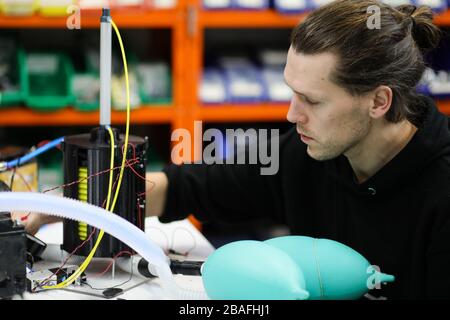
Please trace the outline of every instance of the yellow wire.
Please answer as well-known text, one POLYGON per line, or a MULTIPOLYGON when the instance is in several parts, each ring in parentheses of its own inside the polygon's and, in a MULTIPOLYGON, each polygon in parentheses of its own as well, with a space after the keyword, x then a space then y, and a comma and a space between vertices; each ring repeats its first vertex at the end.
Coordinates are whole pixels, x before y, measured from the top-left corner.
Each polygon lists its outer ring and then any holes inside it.
POLYGON ((110 203, 113 186, 113 178, 114 158, 115 144, 113 131, 112 130, 110 126, 106 126, 107 129, 109 133, 110 139, 111 148, 110 159, 110 170, 108 190, 107 201, 105 208, 110 211, 112 212, 112 210, 110 210, 110 203))
POLYGON ((122 55, 126 85, 127 109, 126 129, 125 134, 125 138, 123 154, 122 162, 119 177, 118 183, 112 205, 113 209, 117 200, 121 185, 121 183, 125 166, 125 161, 127 156, 128 142, 129 131, 130 115, 130 96, 129 83, 128 70, 126 56, 121 36, 119 31, 116 25, 112 19, 110 21, 112 26, 114 29, 119 42, 122 55))
MULTIPOLYGON (((128 70, 125 51, 120 33, 114 21, 110 19, 111 24, 114 29, 120 45, 123 60, 126 85, 127 109, 127 113, 125 137, 123 156, 119 176, 118 183, 112 204, 108 211, 113 212, 117 200, 121 185, 127 153, 129 132, 130 114, 130 100, 129 83, 128 70)), ((54 289, 63 288, 67 286, 77 279, 82 274, 89 264, 103 236, 104 231, 100 230, 96 243, 88 256, 81 266, 66 280, 54 286, 44 286, 43 289, 54 289)), ((112 187, 112 175, 114 151, 114 138, 111 129, 108 127, 111 139, 111 166, 109 186, 107 202, 106 208, 108 209, 112 187)))

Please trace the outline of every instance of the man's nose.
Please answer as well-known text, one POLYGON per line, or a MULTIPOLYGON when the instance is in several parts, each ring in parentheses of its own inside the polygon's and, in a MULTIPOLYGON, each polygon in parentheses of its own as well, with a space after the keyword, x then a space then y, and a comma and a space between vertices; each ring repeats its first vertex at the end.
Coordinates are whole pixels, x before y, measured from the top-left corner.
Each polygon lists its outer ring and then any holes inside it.
POLYGON ((296 96, 294 96, 291 100, 290 106, 287 115, 287 120, 292 123, 297 123, 306 124, 308 121, 308 117, 306 113, 306 108, 296 96))

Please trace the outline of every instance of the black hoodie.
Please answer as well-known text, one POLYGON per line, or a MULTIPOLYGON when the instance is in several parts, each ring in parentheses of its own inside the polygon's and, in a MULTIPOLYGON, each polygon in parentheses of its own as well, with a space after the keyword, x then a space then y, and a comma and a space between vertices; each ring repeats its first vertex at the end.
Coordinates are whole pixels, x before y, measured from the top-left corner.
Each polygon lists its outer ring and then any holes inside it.
POLYGON ((271 176, 260 175, 260 167, 256 165, 172 165, 164 168, 169 180, 168 197, 165 210, 159 220, 166 222, 181 219, 193 214, 201 221, 217 220, 222 222, 239 223, 267 219, 288 225, 292 234, 336 240, 349 246, 360 253, 373 265, 378 265, 382 272, 394 275, 396 280, 370 292, 374 296, 380 296, 393 299, 450 298, 450 135, 447 117, 439 112, 431 99, 422 97, 418 103, 422 103, 426 111, 418 121, 418 130, 405 148, 371 178, 360 184, 355 182, 353 171, 346 157, 342 155, 330 161, 316 161, 307 155, 305 146, 294 128, 280 138, 280 164, 278 173, 271 176))

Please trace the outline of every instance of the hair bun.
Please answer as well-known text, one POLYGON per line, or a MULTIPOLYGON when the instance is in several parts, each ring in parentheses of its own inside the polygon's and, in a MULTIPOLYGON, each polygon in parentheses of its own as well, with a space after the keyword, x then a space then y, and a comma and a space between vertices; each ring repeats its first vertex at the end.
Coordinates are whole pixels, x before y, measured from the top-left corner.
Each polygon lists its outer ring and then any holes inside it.
POLYGON ((437 26, 433 24, 433 20, 434 14, 430 7, 426 6, 421 6, 417 7, 413 5, 407 4, 409 5, 402 5, 395 8, 403 14, 405 19, 411 20, 411 31, 412 35, 418 46, 424 53, 437 47, 439 43, 441 34, 441 30, 437 26))

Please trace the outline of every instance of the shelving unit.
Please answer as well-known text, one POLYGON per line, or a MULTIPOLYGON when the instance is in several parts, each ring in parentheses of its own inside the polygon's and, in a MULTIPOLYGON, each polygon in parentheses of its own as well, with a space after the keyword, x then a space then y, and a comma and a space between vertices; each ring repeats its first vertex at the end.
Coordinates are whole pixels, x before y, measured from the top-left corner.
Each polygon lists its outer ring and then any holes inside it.
POLYGON ((241 11, 226 10, 222 11, 200 11, 199 16, 198 23, 200 27, 207 28, 275 28, 279 27, 284 28, 289 28, 293 27, 307 15, 305 14, 288 15, 279 13, 273 10, 261 11, 241 11))
MULTIPOLYGON (((0 111, 0 126, 53 126, 76 125, 96 125, 99 121, 99 111, 94 111, 86 112, 78 111, 72 108, 65 108, 55 112, 37 112, 24 107, 15 107, 13 108, 6 108, 0 111)), ((132 111, 133 117, 133 123, 137 124, 154 123, 163 123, 170 124, 174 116, 174 106, 159 106, 153 105, 151 106, 143 106, 140 108, 132 111)), ((120 124, 125 122, 127 113, 119 111, 112 111, 111 116, 111 120, 112 124, 120 124)))
MULTIPOLYGON (((260 28, 292 28, 304 18, 306 14, 286 15, 273 10, 257 11, 236 11, 232 10, 216 11, 207 11, 202 9, 201 0, 179 0, 178 6, 174 9, 162 10, 112 10, 113 19, 121 29, 145 28, 171 29, 173 92, 173 103, 168 106, 144 106, 131 112, 132 122, 142 124, 170 124, 172 129, 181 128, 193 130, 193 121, 198 120, 214 122, 285 121, 288 104, 267 103, 238 105, 229 104, 217 105, 204 105, 199 101, 198 90, 203 68, 204 34, 206 29, 223 28, 227 29, 260 28)), ((0 126, 88 125, 97 123, 98 116, 96 112, 82 112, 69 108, 53 113, 39 113, 23 107, 0 108, 0 126)), ((66 17, 51 18, 37 15, 29 17, 10 17, 0 16, 0 29, 66 28, 66 17)), ((99 28, 100 10, 81 11, 81 28, 99 28)), ((440 26, 450 26, 450 9, 436 17, 435 22, 440 26)), ((125 123, 125 113, 116 111, 112 115, 113 124, 125 123)), ((450 114, 450 101, 439 101, 438 106, 444 112, 450 114)))
MULTIPOLYGON (((165 106, 144 106, 131 112, 132 124, 169 124, 171 129, 186 128, 194 135, 194 121, 221 123, 256 122, 285 122, 289 104, 268 103, 237 105, 230 104, 212 105, 203 105, 199 99, 198 92, 203 66, 204 38, 205 30, 210 29, 280 28, 291 29, 304 18, 306 14, 284 15, 273 10, 259 11, 203 11, 201 0, 178 0, 177 8, 167 10, 112 10, 111 15, 120 29, 171 29, 172 71, 172 104, 165 106)), ((0 126, 60 126, 97 125, 99 117, 98 112, 83 112, 70 108, 50 113, 37 112, 27 108, 18 106, 10 108, 0 108, 0 126)), ((6 17, 0 15, 0 29, 65 29, 67 17, 50 18, 37 15, 29 17, 6 17)), ((100 10, 81 11, 81 28, 99 28, 100 10)), ((434 22, 440 26, 450 26, 450 10, 439 15, 434 22)), ((126 117, 125 112, 112 111, 112 124, 124 124, 126 117)), ((438 101, 438 105, 441 110, 450 115, 450 101, 438 101)), ((193 218, 192 223, 201 227, 193 218)))
POLYGON ((229 104, 216 106, 212 105, 199 107, 199 113, 197 114, 197 118, 209 122, 241 122, 248 121, 252 122, 263 121, 285 121, 288 109, 288 105, 284 104, 266 103, 263 104, 254 104, 250 105, 248 104, 244 105, 240 104, 239 106, 229 104))
MULTIPOLYGON (((182 18, 179 10, 173 9, 165 10, 147 10, 143 11, 137 10, 112 10, 111 14, 116 24, 126 28, 144 28, 175 27, 178 21, 182 18)), ((0 16, 0 28, 66 28, 67 17, 48 17, 37 15, 21 17, 3 16, 0 16)), ((101 10, 93 10, 85 11, 81 10, 80 15, 81 16, 80 23, 80 28, 99 28, 101 10)))

